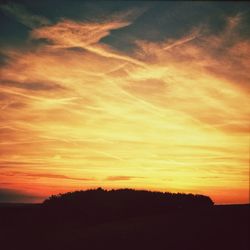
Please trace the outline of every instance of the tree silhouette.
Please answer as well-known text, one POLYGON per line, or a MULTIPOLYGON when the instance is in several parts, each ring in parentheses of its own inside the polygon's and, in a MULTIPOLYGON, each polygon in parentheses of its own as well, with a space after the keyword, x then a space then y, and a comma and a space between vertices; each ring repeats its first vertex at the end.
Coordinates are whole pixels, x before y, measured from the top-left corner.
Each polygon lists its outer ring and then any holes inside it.
POLYGON ((75 214, 81 214, 81 216, 90 217, 95 215, 95 219, 119 217, 126 217, 151 214, 163 213, 170 210, 196 210, 209 208, 213 206, 213 201, 208 196, 191 194, 154 192, 141 190, 125 189, 112 190, 108 191, 101 188, 96 189, 92 189, 84 191, 76 191, 57 195, 53 195, 44 201, 43 205, 56 211, 61 213, 65 212, 75 214))

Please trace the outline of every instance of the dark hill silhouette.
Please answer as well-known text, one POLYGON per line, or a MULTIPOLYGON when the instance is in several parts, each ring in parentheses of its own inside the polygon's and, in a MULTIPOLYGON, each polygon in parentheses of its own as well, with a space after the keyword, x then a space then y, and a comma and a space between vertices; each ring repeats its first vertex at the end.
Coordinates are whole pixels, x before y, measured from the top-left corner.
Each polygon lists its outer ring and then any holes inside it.
POLYGON ((43 205, 48 208, 60 211, 60 213, 73 211, 75 215, 78 211, 82 217, 87 216, 85 217, 93 216, 97 219, 128 217, 142 215, 163 213, 172 210, 195 210, 211 208, 213 205, 213 201, 208 196, 178 193, 172 193, 154 192, 141 190, 125 189, 112 190, 108 191, 101 188, 91 190, 70 192, 65 194, 53 195, 44 201, 43 205))
POLYGON ((131 190, 126 189, 106 191, 102 189, 80 191, 52 196, 41 204, 14 205, 10 204, 0 205, 0 249, 13 250, 87 250, 118 250, 145 250, 149 249, 178 250, 249 250, 249 205, 232 205, 222 206, 214 205, 210 198, 205 196, 188 194, 177 194, 131 190))

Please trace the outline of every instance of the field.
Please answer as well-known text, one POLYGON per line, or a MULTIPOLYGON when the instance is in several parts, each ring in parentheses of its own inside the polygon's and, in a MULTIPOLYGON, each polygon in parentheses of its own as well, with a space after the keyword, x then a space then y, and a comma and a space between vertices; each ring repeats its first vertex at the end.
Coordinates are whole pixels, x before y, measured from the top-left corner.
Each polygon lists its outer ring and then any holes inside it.
POLYGON ((216 249, 221 250, 245 250, 249 249, 249 205, 217 205, 210 209, 193 212, 194 211, 170 211, 166 213, 108 220, 96 217, 92 220, 69 214, 63 216, 59 213, 49 213, 39 204, 2 204, 0 207, 0 228, 1 242, 0 248, 4 250, 28 249, 63 250, 72 250, 81 249, 85 250, 98 249, 108 250, 117 249, 135 249, 204 250, 216 249))

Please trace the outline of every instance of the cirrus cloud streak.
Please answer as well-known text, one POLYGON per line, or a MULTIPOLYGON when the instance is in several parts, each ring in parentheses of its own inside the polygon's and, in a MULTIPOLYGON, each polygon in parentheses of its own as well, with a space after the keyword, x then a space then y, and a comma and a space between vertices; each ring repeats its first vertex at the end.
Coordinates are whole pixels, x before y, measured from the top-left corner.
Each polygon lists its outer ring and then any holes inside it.
MULTIPOLYGON (((101 39, 109 35, 112 30, 130 26, 132 22, 121 19, 95 23, 74 21, 65 19, 53 24, 34 28, 31 33, 31 39, 45 39, 51 42, 28 49, 7 49, 4 53, 10 59, 1 69, 0 95, 1 123, 0 132, 2 136, 0 144, 1 148, 2 164, 7 161, 11 164, 11 171, 30 172, 26 174, 15 174, 11 187, 26 190, 31 185, 26 177, 33 177, 36 186, 44 189, 47 195, 62 190, 62 178, 65 190, 81 187, 88 187, 104 186, 108 188, 127 186, 157 190, 205 193, 215 198, 215 202, 246 202, 248 198, 248 162, 247 157, 249 144, 247 136, 249 132, 249 108, 247 104, 249 99, 248 84, 250 59, 245 52, 249 52, 250 41, 235 38, 235 33, 242 20, 238 15, 237 19, 229 19, 227 28, 217 36, 204 33, 199 29, 194 29, 179 39, 157 42, 137 40, 133 52, 125 54, 103 43, 101 39), (92 180, 82 186, 75 181, 92 180), (33 162, 31 167, 17 162, 33 162), (230 37, 234 38, 229 45, 227 42, 230 37), (232 191, 235 195, 230 198, 232 191)), ((1 168, 7 182, 10 169, 1 168)))

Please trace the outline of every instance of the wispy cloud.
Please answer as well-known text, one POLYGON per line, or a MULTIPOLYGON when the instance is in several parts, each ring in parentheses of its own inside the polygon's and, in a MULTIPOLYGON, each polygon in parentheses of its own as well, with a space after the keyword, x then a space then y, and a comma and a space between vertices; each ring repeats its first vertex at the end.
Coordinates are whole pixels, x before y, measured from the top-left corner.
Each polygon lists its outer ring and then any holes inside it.
POLYGON ((79 181, 87 181, 81 187, 88 188, 102 185, 104 180, 106 187, 119 187, 125 185, 141 188, 177 191, 198 192, 203 189, 208 195, 214 194, 217 198, 223 188, 230 187, 227 192, 234 190, 239 193, 241 201, 247 198, 248 192, 248 182, 246 157, 248 153, 249 114, 248 99, 249 101, 248 82, 250 41, 236 36, 238 27, 244 20, 242 15, 229 19, 226 28, 216 35, 201 31, 199 27, 195 27, 178 39, 168 39, 164 41, 135 41, 134 51, 129 54, 125 54, 102 42, 114 30, 123 28, 133 24, 126 15, 121 17, 121 12, 117 17, 97 22, 76 22, 65 18, 57 23, 33 28, 31 35, 33 39, 45 38, 52 43, 29 49, 7 49, 3 52, 8 56, 9 60, 1 69, 2 78, 0 87, 1 97, 1 155, 3 166, 11 166, 12 173, 9 168, 2 168, 3 183, 11 177, 16 180, 18 188, 24 189, 34 184, 50 193, 61 188, 79 188, 79 181), (220 183, 211 183, 211 179, 202 177, 217 175, 220 183), (171 180, 166 184, 163 178, 171 180), (34 165, 24 164, 33 161, 34 165), (3 164, 9 161, 13 164, 3 164))
POLYGON ((49 82, 32 82, 24 81, 26 82, 21 82, 9 80, 2 79, 0 83, 0 86, 5 87, 12 87, 16 88, 25 89, 33 91, 45 91, 62 90, 63 88, 63 86, 49 82))
POLYGON ((12 171, 8 171, 10 172, 6 172, 2 175, 9 176, 22 176, 38 178, 44 178, 61 179, 73 180, 80 181, 88 181, 95 180, 92 178, 81 178, 71 177, 64 175, 57 174, 43 173, 30 173, 24 172, 12 171))
POLYGON ((139 61, 112 49, 104 44, 99 43, 101 39, 109 35, 112 30, 118 29, 130 25, 131 23, 130 21, 120 20, 105 21, 101 23, 77 22, 65 19, 52 26, 47 26, 36 29, 32 31, 32 37, 36 39, 40 38, 44 38, 52 42, 55 48, 81 48, 86 50, 90 52, 104 57, 127 61, 135 64, 143 66, 143 63, 139 61))
POLYGON ((139 178, 143 178, 141 177, 139 177, 135 176, 137 177, 133 176, 110 176, 106 178, 106 180, 111 181, 126 181, 139 178))

